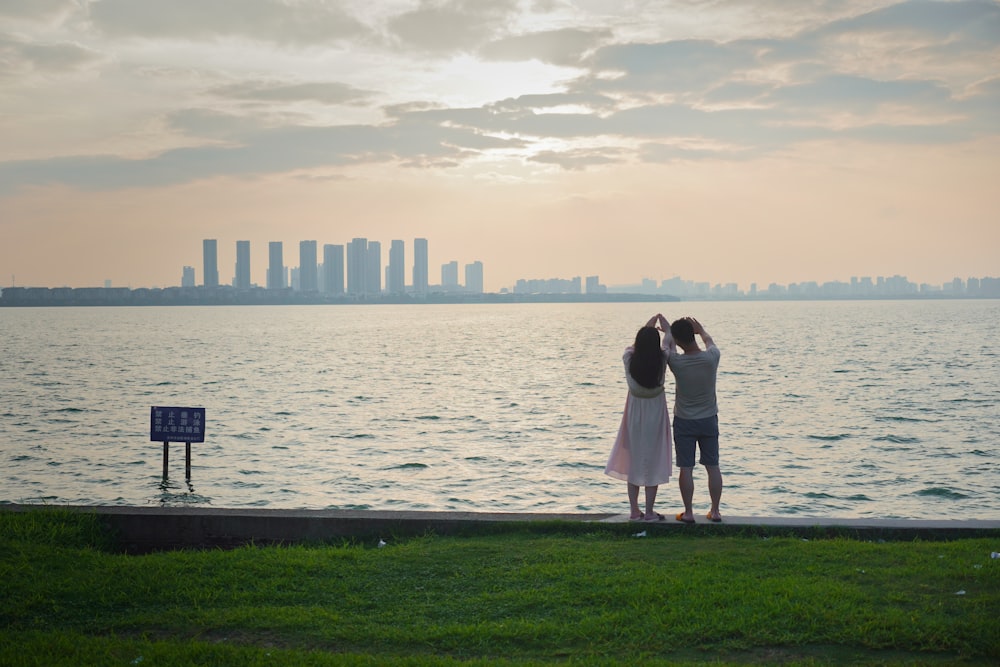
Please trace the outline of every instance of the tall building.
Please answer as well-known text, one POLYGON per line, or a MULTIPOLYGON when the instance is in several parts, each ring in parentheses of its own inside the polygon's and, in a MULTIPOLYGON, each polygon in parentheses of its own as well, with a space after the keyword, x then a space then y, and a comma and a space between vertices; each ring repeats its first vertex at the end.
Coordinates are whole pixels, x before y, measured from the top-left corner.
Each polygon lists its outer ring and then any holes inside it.
POLYGON ((389 258, 386 287, 387 291, 392 294, 403 294, 405 291, 405 255, 404 242, 401 240, 393 240, 390 245, 389 258))
POLYGON ((480 294, 484 292, 484 286, 483 265, 481 261, 477 261, 465 265, 465 287, 466 291, 480 294))
POLYGON ((281 241, 275 242, 269 242, 269 266, 267 274, 267 289, 283 289, 285 286, 285 271, 283 259, 283 247, 281 241))
POLYGON ((420 294, 426 294, 428 290, 428 243, 426 238, 415 238, 413 247, 414 259, 413 269, 412 288, 415 293, 420 294))
POLYGON ((249 289, 251 285, 250 258, 250 241, 246 240, 240 240, 236 242, 236 258, 234 288, 239 289, 249 289))
POLYGON ((217 240, 213 239, 204 239, 203 244, 203 283, 205 287, 219 287, 218 266, 217 240))
POLYGON ((302 291, 317 291, 319 287, 318 280, 317 251, 317 242, 313 240, 300 241, 299 280, 299 289, 302 291))
POLYGON ((366 294, 366 284, 368 252, 368 243, 366 238, 353 238, 347 245, 347 294, 355 296, 362 296, 366 294))
POLYGON ((444 291, 450 291, 457 290, 459 286, 458 277, 458 261, 452 261, 441 266, 441 286, 444 291))
POLYGON ((195 287, 195 269, 191 266, 184 266, 182 272, 182 276, 181 287, 195 287))
POLYGON ((586 294, 603 294, 607 293, 607 287, 601 284, 598 276, 586 276, 585 283, 586 294))
POLYGON ((337 296, 345 294, 345 268, 344 245, 324 244, 323 249, 323 265, 321 291, 337 296))
POLYGON ((365 283, 366 289, 366 293, 370 295, 379 295, 382 290, 382 275, 381 246, 380 242, 374 241, 368 242, 368 256, 366 268, 366 278, 365 283))

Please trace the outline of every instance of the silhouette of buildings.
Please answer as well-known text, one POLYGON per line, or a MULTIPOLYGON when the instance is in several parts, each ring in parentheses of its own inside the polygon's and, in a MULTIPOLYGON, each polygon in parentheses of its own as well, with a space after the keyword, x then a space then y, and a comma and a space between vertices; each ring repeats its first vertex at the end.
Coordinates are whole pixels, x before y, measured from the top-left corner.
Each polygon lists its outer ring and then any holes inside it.
POLYGON ((299 264, 299 273, 298 288, 303 291, 318 291, 319 287, 318 278, 317 249, 317 242, 313 240, 300 241, 299 264))
POLYGON ((516 283, 514 289, 514 294, 582 294, 582 287, 581 278, 578 276, 571 279, 560 279, 556 278, 546 279, 519 279, 516 283))
POLYGON ((273 241, 269 243, 269 261, 266 284, 268 289, 281 289, 285 288, 285 272, 283 260, 283 249, 282 242, 278 241, 273 241))
POLYGON ((359 297, 366 295, 366 278, 368 274, 367 266, 368 254, 368 247, 367 238, 358 237, 351 240, 347 246, 347 295, 359 297))
POLYGON ((205 239, 203 242, 203 285, 210 288, 219 286, 217 240, 213 239, 205 239))
POLYGON ((250 241, 246 240, 238 240, 236 243, 236 259, 234 281, 233 286, 238 289, 249 289, 251 285, 250 256, 250 241))
POLYGON ((404 242, 401 240, 392 240, 390 245, 389 256, 389 263, 387 267, 386 282, 386 289, 389 294, 401 294, 405 293, 405 253, 404 242))
POLYGON ((586 276, 585 283, 585 289, 587 294, 607 294, 607 287, 600 283, 599 276, 586 276))
POLYGON ((367 296, 377 295, 381 293, 382 289, 382 273, 381 246, 380 242, 374 241, 368 242, 368 250, 365 268, 365 288, 363 293, 367 296))
POLYGON ((441 287, 443 291, 457 291, 459 287, 458 276, 458 261, 452 261, 441 265, 441 287))
POLYGON ((415 237, 413 244, 412 284, 406 286, 405 243, 397 239, 390 242, 388 261, 383 274, 381 243, 358 236, 345 245, 324 244, 322 265, 317 262, 317 240, 304 240, 299 242, 299 267, 284 266, 282 241, 269 241, 266 291, 256 286, 251 279, 250 241, 236 241, 236 263, 232 285, 219 286, 217 239, 203 239, 204 281, 197 287, 194 267, 184 265, 179 288, 113 288, 107 279, 104 288, 74 288, 10 287, 0 290, 0 306, 39 305, 144 305, 192 303, 337 303, 360 302, 411 303, 562 301, 752 300, 881 299, 912 298, 1000 298, 1000 279, 988 277, 955 278, 941 285, 915 284, 903 276, 852 276, 848 281, 806 282, 760 286, 753 282, 745 292, 735 283, 718 284, 684 279, 678 276, 658 281, 644 277, 638 284, 605 286, 596 275, 586 276, 585 285, 579 276, 571 278, 518 279, 512 289, 504 288, 494 293, 485 292, 483 262, 475 261, 464 265, 464 286, 459 283, 458 262, 454 260, 441 265, 440 285, 428 284, 428 239, 415 237))
POLYGON ((414 238, 414 257, 412 283, 413 292, 417 294, 427 294, 429 286, 428 282, 429 278, 428 270, 429 266, 428 261, 428 241, 424 238, 414 238))
POLYGON ((334 296, 342 296, 345 292, 345 258, 343 245, 325 244, 323 248, 323 262, 321 292, 334 296))
POLYGON ((465 291, 472 293, 484 293, 484 273, 482 261, 476 261, 465 265, 465 291))

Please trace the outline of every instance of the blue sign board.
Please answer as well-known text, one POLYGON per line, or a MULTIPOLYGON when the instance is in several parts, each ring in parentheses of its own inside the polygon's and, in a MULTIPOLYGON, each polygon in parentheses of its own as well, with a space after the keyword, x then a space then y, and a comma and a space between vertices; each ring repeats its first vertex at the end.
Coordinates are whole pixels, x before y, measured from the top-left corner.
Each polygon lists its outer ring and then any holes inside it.
POLYGON ((204 442, 205 414, 205 408, 177 407, 161 407, 151 406, 150 437, 151 441, 174 442, 204 442))

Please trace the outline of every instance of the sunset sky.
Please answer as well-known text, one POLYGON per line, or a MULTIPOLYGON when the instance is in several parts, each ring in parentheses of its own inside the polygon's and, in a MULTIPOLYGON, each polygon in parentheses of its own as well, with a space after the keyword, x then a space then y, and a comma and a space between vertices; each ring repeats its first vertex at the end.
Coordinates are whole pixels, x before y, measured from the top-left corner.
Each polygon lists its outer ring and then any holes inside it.
POLYGON ((344 244, 356 236, 381 241, 386 262, 391 239, 406 241, 408 283, 414 237, 429 239, 431 283, 439 281, 441 263, 483 261, 488 292, 511 286, 518 279, 598 275, 609 286, 672 278, 748 286, 898 274, 936 285, 957 277, 1000 277, 1000 3, 991 1, 635 0, 0 0, 0 286, 166 286, 179 284, 183 265, 193 265, 202 281, 202 238, 218 239, 221 282, 232 280, 236 240, 251 240, 253 281, 264 284, 268 241, 284 241, 286 264, 297 265, 299 240, 344 244))

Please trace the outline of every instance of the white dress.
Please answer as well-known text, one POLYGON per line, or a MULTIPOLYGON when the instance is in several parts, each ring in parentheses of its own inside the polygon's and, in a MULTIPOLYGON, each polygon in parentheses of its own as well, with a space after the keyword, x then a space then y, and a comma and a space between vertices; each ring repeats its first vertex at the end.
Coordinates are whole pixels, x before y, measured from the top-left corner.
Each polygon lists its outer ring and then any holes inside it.
MULTIPOLYGON (((605 474, 638 486, 656 486, 668 482, 672 471, 672 436, 667 403, 661 375, 659 386, 651 389, 638 384, 631 376, 628 370, 634 348, 628 347, 623 357, 626 378, 629 390, 617 436, 605 469, 605 474)), ((664 353, 664 368, 666 368, 666 353, 664 353)))

